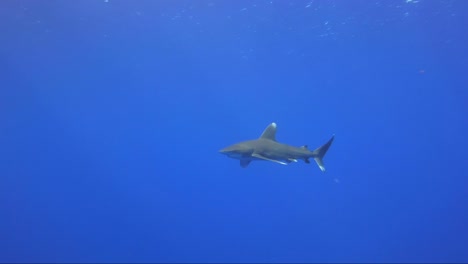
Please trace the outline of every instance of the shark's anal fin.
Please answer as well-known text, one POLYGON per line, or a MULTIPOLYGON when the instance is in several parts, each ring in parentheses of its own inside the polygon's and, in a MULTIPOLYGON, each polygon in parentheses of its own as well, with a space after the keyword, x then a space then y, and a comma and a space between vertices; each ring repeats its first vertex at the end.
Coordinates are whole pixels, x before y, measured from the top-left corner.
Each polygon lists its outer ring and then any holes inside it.
POLYGON ((243 168, 245 168, 250 164, 251 160, 245 159, 241 159, 240 162, 240 166, 243 168))
POLYGON ((268 158, 256 153, 253 153, 252 156, 256 158, 277 163, 284 165, 288 165, 288 163, 282 161, 271 159, 268 158))

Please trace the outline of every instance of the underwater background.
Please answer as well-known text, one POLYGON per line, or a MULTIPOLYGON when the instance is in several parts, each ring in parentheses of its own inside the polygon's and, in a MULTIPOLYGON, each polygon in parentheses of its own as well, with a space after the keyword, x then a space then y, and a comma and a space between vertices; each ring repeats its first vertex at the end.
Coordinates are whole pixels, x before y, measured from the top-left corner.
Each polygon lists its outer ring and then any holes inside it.
POLYGON ((468 61, 467 0, 309 0, 305 1, 259 0, 220 1, 98 0, 66 1, 2 0, 0 10, 0 262, 468 262, 468 61), (240 141, 258 138, 267 125, 275 121, 278 126, 277 141, 295 146, 308 145, 311 150, 325 143, 333 134, 336 138, 324 159, 327 171, 301 161, 285 166, 270 162, 252 162, 248 168, 241 168, 238 161, 219 154, 220 149, 240 141))

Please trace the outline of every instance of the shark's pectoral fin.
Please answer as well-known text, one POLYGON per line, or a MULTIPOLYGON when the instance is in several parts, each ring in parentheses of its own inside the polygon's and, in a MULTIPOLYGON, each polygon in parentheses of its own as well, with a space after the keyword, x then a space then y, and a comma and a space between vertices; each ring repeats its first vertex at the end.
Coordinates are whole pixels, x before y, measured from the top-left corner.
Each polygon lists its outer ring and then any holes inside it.
POLYGON ((273 162, 278 163, 284 165, 288 165, 288 163, 281 161, 268 158, 256 153, 253 153, 252 156, 256 158, 264 160, 273 162))
POLYGON ((251 160, 243 159, 241 159, 240 162, 240 166, 243 168, 245 168, 250 164, 251 160))

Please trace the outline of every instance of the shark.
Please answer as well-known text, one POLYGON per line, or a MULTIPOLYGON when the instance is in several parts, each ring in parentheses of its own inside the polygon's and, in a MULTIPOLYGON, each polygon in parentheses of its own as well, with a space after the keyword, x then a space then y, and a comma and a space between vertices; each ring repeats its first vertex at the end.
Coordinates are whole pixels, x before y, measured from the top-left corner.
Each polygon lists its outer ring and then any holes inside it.
POLYGON ((302 160, 306 163, 310 163, 310 159, 314 159, 321 171, 325 172, 325 167, 323 159, 334 139, 335 135, 333 135, 326 143, 312 151, 308 149, 307 145, 297 147, 281 143, 276 140, 277 124, 273 122, 266 127, 259 138, 252 140, 243 141, 229 146, 219 150, 220 153, 232 158, 240 160, 240 166, 246 168, 253 160, 268 161, 284 165, 287 165, 293 162, 298 162, 298 160, 302 160))

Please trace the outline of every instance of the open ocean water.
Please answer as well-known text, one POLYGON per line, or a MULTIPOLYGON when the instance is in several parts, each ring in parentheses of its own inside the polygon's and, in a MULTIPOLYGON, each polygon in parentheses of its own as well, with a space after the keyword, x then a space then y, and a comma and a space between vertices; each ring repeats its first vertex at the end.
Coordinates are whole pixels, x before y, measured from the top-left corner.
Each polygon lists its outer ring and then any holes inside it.
POLYGON ((205 0, 87 0, 73 1, 39 0, 1 0, 0 5, 0 262, 373 262, 468 262, 468 3, 463 0, 241 0, 237 1, 205 0), (301 161, 284 166, 273 162, 255 161, 243 169, 238 161, 219 154, 220 149, 240 141, 258 138, 267 125, 274 122, 278 125, 277 141, 295 146, 319 147, 335 134, 335 139, 324 159, 327 170, 323 173, 313 161, 309 165, 301 161))

